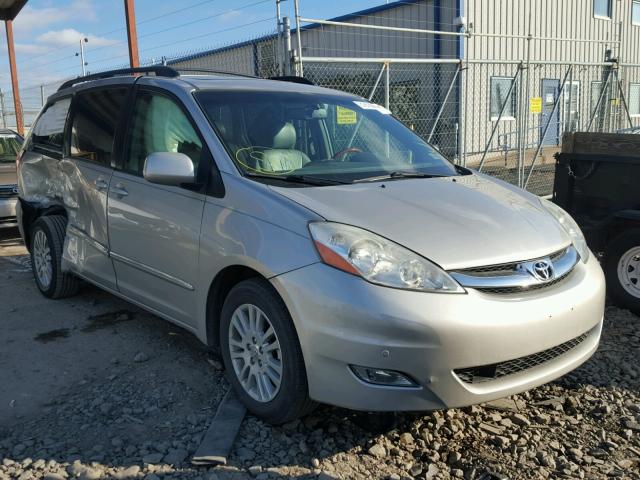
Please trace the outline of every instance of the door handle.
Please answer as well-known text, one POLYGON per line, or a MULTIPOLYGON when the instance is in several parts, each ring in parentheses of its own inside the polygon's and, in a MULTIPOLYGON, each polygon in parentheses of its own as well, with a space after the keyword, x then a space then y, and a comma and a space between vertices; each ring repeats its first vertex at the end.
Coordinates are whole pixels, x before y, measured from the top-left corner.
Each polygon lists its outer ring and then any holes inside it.
POLYGON ((111 188, 111 192, 113 192, 116 196, 120 198, 124 197, 128 195, 128 191, 125 189, 123 184, 122 183, 118 183, 113 187, 111 188))
POLYGON ((101 178, 99 178, 94 181, 94 185, 95 185, 97 190, 102 191, 107 190, 108 188, 108 182, 101 178))

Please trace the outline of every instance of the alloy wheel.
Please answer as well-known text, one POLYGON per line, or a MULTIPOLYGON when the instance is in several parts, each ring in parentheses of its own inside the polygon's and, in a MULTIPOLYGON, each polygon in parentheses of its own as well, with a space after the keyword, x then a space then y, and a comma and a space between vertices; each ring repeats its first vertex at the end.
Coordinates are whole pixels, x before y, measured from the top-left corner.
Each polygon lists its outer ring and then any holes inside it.
POLYGON ((234 312, 231 318, 228 336, 229 344, 229 351, 235 374, 245 392, 255 400, 262 403, 269 402, 275 398, 281 386, 283 368, 281 347, 276 333, 270 321, 265 313, 253 304, 242 304, 234 312))
POLYGON ((41 286, 46 289, 50 286, 53 274, 51 253, 48 240, 46 235, 43 230, 38 230, 34 236, 33 254, 35 269, 35 274, 41 286))

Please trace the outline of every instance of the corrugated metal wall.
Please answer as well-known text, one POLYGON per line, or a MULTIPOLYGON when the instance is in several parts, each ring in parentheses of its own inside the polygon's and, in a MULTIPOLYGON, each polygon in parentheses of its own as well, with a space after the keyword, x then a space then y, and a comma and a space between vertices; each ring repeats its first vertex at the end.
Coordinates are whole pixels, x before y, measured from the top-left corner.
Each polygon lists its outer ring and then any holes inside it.
MULTIPOLYGON (((535 37, 602 40, 602 44, 585 43, 568 40, 531 40, 531 58, 541 60, 595 62, 605 61, 605 49, 613 49, 614 56, 618 55, 614 45, 620 34, 620 24, 622 28, 622 36, 621 53, 624 60, 636 63, 640 61, 640 27, 631 24, 631 8, 632 0, 612 0, 613 10, 612 20, 593 17, 593 0, 467 0, 466 5, 468 23, 474 33, 480 34, 485 33, 509 35, 525 35, 531 34, 535 37)), ((527 57, 527 40, 523 39, 485 38, 473 37, 469 42, 467 52, 470 59, 520 60, 527 57)))
MULTIPOLYGON (((456 58, 456 38, 445 36, 436 40, 433 35, 391 31, 369 30, 344 26, 322 25, 318 27, 302 29, 302 44, 303 56, 356 57, 430 58, 438 57, 445 58, 456 58)), ((394 27, 455 31, 454 20, 456 16, 455 0, 423 0, 372 13, 367 15, 344 19, 350 23, 389 26, 394 27)))
MULTIPOLYGON (((523 84, 517 84, 514 92, 525 112, 520 126, 515 118, 503 119, 498 123, 496 134, 490 148, 494 151, 504 151, 504 166, 517 147, 520 128, 523 132, 526 121, 527 130, 522 138, 526 148, 535 147, 541 136, 547 120, 542 114, 530 112, 530 98, 539 97, 546 101, 542 84, 554 82, 560 87, 569 63, 576 63, 570 78, 574 86, 570 99, 568 90, 563 94, 545 140, 550 144, 559 142, 563 131, 573 129, 586 130, 594 116, 599 90, 611 68, 603 64, 607 50, 611 50, 611 58, 618 58, 625 62, 640 63, 640 26, 632 25, 631 12, 632 0, 612 0, 612 19, 595 18, 593 14, 593 0, 466 0, 467 23, 473 34, 465 43, 466 56, 472 63, 466 73, 466 105, 464 119, 466 151, 472 155, 483 151, 496 122, 492 120, 489 106, 491 77, 514 77, 519 67, 515 62, 530 60, 535 63, 522 72, 523 84), (509 35, 524 36, 530 35, 537 38, 530 40, 505 37, 509 35), (496 34, 504 37, 484 37, 480 34, 496 34), (575 39, 591 39, 599 42, 580 42, 575 39), (527 42, 531 42, 529 55, 527 42), (619 47, 615 42, 620 39, 619 47)), ((608 131, 630 126, 612 75, 612 84, 592 125, 592 130, 602 129, 608 131)), ((629 82, 640 82, 639 69, 626 67, 619 70, 624 96, 629 97, 629 82)), ((631 118, 635 125, 640 125, 640 118, 631 118)))

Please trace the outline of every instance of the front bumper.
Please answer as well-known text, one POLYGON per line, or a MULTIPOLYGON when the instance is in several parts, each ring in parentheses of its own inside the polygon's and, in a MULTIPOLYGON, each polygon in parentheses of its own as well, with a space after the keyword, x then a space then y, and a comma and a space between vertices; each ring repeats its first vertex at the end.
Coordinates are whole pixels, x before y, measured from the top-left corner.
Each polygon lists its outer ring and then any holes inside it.
POLYGON ((287 304, 297 330, 305 362, 311 398, 321 402, 358 410, 379 411, 422 410, 465 406, 511 395, 550 381, 572 370, 588 359, 598 347, 604 311, 605 287, 603 272, 592 254, 587 264, 580 262, 566 279, 554 286, 522 294, 486 294, 469 288, 468 294, 437 294, 399 290, 377 286, 323 264, 315 264, 272 278, 272 283, 287 304), (550 359, 520 371, 479 383, 468 383, 453 371, 521 359, 566 344, 577 338, 582 341, 550 359), (408 375, 419 384, 416 388, 377 386, 363 382, 352 373, 349 364, 398 371, 408 375))
POLYGON ((6 224, 15 224, 16 220, 16 205, 18 201, 18 197, 9 197, 7 198, 0 198, 0 227, 6 224))

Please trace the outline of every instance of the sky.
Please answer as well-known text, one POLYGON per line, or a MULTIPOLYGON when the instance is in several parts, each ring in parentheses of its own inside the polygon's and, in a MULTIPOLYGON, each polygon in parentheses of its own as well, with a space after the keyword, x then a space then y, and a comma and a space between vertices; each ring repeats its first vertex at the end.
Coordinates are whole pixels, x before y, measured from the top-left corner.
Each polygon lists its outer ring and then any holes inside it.
MULTIPOLYGON (((39 85, 51 83, 81 74, 81 61, 76 55, 79 51, 79 40, 85 38, 85 58, 88 71, 123 67, 128 64, 128 59, 123 0, 29 0, 14 22, 14 37, 20 85, 25 107, 39 98, 39 85)), ((141 62, 164 56, 169 57, 221 46, 276 31, 275 0, 136 0, 135 5, 140 57, 141 62)), ((329 18, 387 3, 383 0, 300 0, 301 16, 311 18, 329 18)), ((10 96, 10 78, 5 31, 0 34, 0 88, 10 96)), ((294 19, 294 0, 286 0, 281 3, 282 14, 290 16, 293 27, 294 19)))

